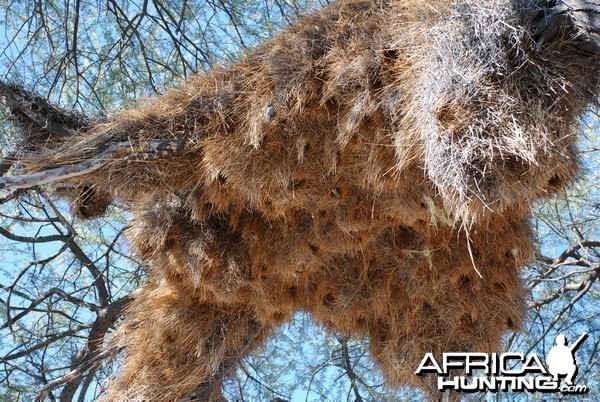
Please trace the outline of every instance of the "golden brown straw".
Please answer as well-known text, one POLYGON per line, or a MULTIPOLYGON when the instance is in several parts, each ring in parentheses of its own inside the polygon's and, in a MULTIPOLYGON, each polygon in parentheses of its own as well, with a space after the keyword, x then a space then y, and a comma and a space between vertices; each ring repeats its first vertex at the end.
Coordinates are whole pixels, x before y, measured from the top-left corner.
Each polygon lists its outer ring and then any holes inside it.
POLYGON ((126 348, 126 360, 108 395, 115 400, 173 400, 230 369, 234 363, 260 346, 273 330, 300 309, 311 313, 315 320, 331 329, 369 338, 372 355, 392 386, 410 384, 433 392, 432 381, 412 374, 426 352, 500 351, 503 331, 518 329, 524 315, 524 293, 517 270, 533 258, 529 205, 572 182, 578 169, 575 141, 579 118, 598 92, 598 53, 580 51, 575 32, 562 32, 544 44, 536 43, 529 26, 539 15, 536 1, 349 0, 336 2, 302 19, 236 63, 193 78, 174 89, 64 140, 42 141, 32 129, 22 161, 28 173, 49 171, 66 175, 91 160, 85 174, 64 177, 62 192, 73 199, 75 209, 87 217, 101 214, 114 197, 130 205, 134 215, 129 236, 140 257, 149 262, 149 279, 117 333, 115 344, 126 348))

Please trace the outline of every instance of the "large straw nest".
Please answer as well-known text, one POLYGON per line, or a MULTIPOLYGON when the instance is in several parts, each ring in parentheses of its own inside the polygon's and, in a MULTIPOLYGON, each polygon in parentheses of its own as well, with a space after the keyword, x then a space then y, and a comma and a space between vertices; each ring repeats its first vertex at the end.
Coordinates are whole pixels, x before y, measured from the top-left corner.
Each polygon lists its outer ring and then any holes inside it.
POLYGON ((329 328, 370 338, 372 354, 392 385, 410 384, 432 390, 430 381, 412 374, 426 352, 500 351, 502 333, 518 328, 524 316, 524 296, 517 269, 533 257, 528 205, 573 181, 578 169, 575 141, 579 118, 598 93, 598 52, 583 51, 574 27, 539 47, 531 33, 531 21, 540 19, 537 1, 352 1, 338 2, 300 20, 238 62, 191 79, 172 90, 81 132, 59 147, 30 146, 26 167, 31 171, 72 164, 96 156, 116 142, 129 141, 137 159, 116 155, 98 171, 68 181, 79 191, 73 198, 84 216, 93 216, 93 194, 115 197, 129 204, 134 214, 129 237, 141 257, 150 263, 148 282, 118 333, 116 343, 127 348, 125 365, 109 394, 116 400, 170 400, 214 376, 223 362, 238 359, 260 346, 271 331, 298 310, 307 311, 329 328), (144 158, 147 140, 183 140, 182 152, 165 158, 144 158), (269 104, 276 114, 265 115, 269 104))

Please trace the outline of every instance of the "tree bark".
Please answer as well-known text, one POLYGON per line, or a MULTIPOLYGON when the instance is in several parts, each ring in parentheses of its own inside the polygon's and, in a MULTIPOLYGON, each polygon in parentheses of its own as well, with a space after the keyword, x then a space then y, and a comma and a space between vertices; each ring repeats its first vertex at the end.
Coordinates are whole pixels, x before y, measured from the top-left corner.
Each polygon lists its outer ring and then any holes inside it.
POLYGON ((580 34, 580 41, 579 46, 587 51, 596 53, 600 51, 600 1, 596 0, 561 0, 553 2, 553 6, 543 9, 534 22, 533 31, 533 35, 537 42, 540 46, 551 41, 558 36, 566 29, 575 29, 580 34))

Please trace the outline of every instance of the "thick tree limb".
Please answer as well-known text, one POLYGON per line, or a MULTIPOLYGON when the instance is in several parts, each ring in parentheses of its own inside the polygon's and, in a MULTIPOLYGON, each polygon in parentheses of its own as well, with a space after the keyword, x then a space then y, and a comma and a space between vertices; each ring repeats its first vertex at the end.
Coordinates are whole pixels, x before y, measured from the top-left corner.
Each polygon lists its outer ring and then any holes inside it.
POLYGON ((575 253, 579 250, 583 248, 600 247, 600 241, 581 241, 564 251, 558 258, 553 261, 553 264, 556 265, 560 264, 566 261, 570 257, 575 257, 575 253))
POLYGON ((97 312, 97 317, 90 331, 86 345, 76 353, 72 360, 72 365, 73 371, 66 375, 67 378, 55 386, 66 384, 61 392, 60 398, 61 402, 71 402, 79 387, 83 379, 85 372, 94 368, 106 358, 111 356, 111 352, 106 350, 101 349, 103 343, 106 335, 110 327, 114 326, 118 318, 121 317, 126 307, 132 300, 132 296, 126 296, 112 303, 103 309, 97 312))
POLYGON ((583 37, 582 45, 591 51, 599 52, 600 46, 600 1, 596 0, 557 0, 554 6, 543 10, 541 17, 534 23, 533 30, 533 35, 539 46, 549 42, 560 34, 560 32, 566 28, 573 28, 578 30, 583 37))
POLYGON ((44 98, 32 92, 27 91, 16 85, 9 85, 0 81, 0 98, 3 103, 10 108, 14 116, 23 124, 27 127, 46 132, 46 133, 62 137, 67 137, 72 135, 73 131, 88 127, 94 122, 80 113, 60 108, 53 105, 44 98))
POLYGON ((40 172, 24 175, 19 175, 0 178, 0 189, 10 190, 25 189, 66 180, 94 172, 116 159, 120 159, 124 161, 146 160, 160 159, 179 155, 185 152, 187 140, 179 139, 177 140, 152 140, 142 143, 141 148, 135 149, 131 142, 119 142, 111 145, 97 156, 70 166, 59 167, 40 172))

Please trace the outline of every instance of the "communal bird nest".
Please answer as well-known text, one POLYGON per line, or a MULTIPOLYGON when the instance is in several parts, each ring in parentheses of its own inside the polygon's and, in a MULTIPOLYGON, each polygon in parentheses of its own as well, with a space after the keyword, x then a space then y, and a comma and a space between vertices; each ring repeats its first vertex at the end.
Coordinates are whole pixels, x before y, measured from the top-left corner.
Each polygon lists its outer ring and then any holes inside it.
POLYGON ((125 348, 125 361, 107 396, 115 400, 174 400, 195 389, 201 399, 219 399, 219 384, 243 357, 256 350, 276 328, 301 309, 332 330, 368 338, 372 356, 392 386, 413 385, 434 393, 431 380, 412 374, 426 352, 499 352, 504 331, 518 329, 525 313, 524 294, 517 268, 531 261, 530 203, 568 185, 577 176, 578 160, 575 144, 579 121, 586 108, 597 100, 600 74, 600 6, 594 1, 493 0, 485 1, 349 0, 336 2, 301 19, 236 62, 191 79, 164 94, 98 123, 45 103, 20 87, 1 86, 16 121, 22 123, 23 145, 11 156, 17 167, 0 181, 6 190, 42 186, 72 200, 73 209, 85 218, 100 215, 115 198, 126 204, 133 213, 129 237, 138 255, 148 263, 148 279, 114 337, 114 345, 125 348), (26 103, 41 103, 34 113, 24 113, 26 103), (44 112, 45 124, 35 115, 44 112))

